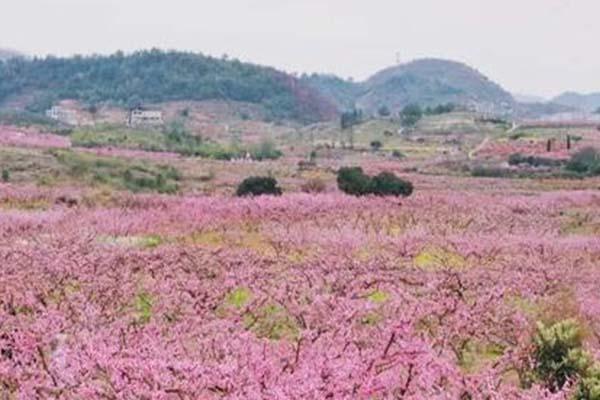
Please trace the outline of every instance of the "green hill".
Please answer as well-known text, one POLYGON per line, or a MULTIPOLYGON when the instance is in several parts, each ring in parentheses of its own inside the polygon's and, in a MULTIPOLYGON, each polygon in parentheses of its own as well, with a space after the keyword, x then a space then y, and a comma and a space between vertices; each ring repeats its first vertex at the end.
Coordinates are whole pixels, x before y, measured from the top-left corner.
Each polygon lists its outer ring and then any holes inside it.
POLYGON ((315 90, 294 77, 278 70, 233 60, 219 59, 198 54, 183 52, 152 50, 136 52, 128 55, 121 53, 106 56, 59 58, 11 59, 0 62, 0 102, 11 96, 33 94, 28 109, 40 112, 57 100, 68 99, 78 100, 90 105, 105 103, 126 107, 147 103, 156 103, 183 100, 225 100, 257 104, 263 106, 274 119, 290 119, 306 122, 320 121, 334 117, 337 111, 335 107, 315 90))
POLYGON ((364 82, 356 83, 327 75, 314 75, 302 78, 309 84, 318 89, 328 98, 343 108, 357 107, 371 113, 384 106, 395 112, 410 104, 418 104, 424 107, 451 103, 477 109, 484 112, 501 113, 509 111, 515 106, 515 101, 509 93, 476 70, 464 64, 452 61, 437 59, 423 59, 381 70, 364 82))
POLYGON ((392 109, 397 109, 411 103, 428 106, 450 103, 476 107, 485 111, 500 112, 514 103, 512 96, 498 85, 474 69, 462 63, 437 59, 423 59, 386 69, 376 74, 365 83, 369 90, 358 100, 359 107, 372 110, 384 105, 392 109))

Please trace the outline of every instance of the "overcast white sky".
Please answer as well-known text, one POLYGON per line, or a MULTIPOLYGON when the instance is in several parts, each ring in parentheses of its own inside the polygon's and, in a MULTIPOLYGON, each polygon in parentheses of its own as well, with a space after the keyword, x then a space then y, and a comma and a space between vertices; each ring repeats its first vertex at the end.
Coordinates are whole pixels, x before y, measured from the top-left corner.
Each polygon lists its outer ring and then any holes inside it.
POLYGON ((467 62, 513 92, 550 96, 566 90, 600 91, 600 0, 0 0, 0 47, 9 47, 33 54, 52 54, 61 55, 99 53, 155 47, 190 50, 218 56, 225 53, 242 60, 270 65, 292 72, 332 72, 344 77, 365 78, 379 69, 395 63, 397 51, 403 61, 424 57, 442 57, 467 62))

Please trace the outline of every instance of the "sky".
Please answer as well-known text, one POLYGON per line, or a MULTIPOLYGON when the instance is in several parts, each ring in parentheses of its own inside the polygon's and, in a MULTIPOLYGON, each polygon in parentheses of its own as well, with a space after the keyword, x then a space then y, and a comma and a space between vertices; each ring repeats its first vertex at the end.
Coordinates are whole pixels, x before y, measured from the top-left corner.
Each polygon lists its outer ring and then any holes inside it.
POLYGON ((514 93, 551 97, 567 90, 586 92, 600 91, 600 53, 597 48, 600 35, 600 0, 0 0, 0 45, 35 55, 107 54, 120 49, 127 52, 147 48, 180 49, 218 56, 224 55, 297 73, 308 72, 333 73, 342 77, 362 80, 385 67, 423 57, 446 58, 467 63, 514 93))

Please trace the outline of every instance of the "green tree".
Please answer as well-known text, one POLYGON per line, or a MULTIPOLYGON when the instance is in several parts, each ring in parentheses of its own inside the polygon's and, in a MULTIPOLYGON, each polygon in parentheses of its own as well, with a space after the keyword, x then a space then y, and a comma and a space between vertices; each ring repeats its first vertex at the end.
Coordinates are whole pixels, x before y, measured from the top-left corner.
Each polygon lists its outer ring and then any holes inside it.
POLYGON ((587 147, 583 149, 572 155, 566 166, 568 170, 583 174, 592 175, 600 175, 600 151, 592 147, 587 147))
POLYGON ((423 112, 419 105, 413 104, 404 107, 400 113, 400 117, 402 125, 406 127, 411 127, 415 126, 422 117, 423 112))
POLYGON ((378 196, 402 196, 406 197, 411 195, 413 191, 413 186, 411 182, 402 179, 390 172, 382 172, 371 179, 370 192, 378 196))
POLYGON ((571 379, 584 375, 592 363, 591 357, 583 350, 583 341, 582 330, 575 320, 564 320, 548 327, 540 322, 533 339, 534 351, 534 372, 537 378, 546 384, 551 391, 559 391, 571 379))
POLYGON ((378 112, 379 116, 383 117, 387 117, 391 115, 391 112, 389 108, 385 105, 379 107, 378 112))
POLYGON ((342 167, 337 174, 337 183, 340 190, 347 194, 359 196, 365 195, 369 193, 371 181, 369 176, 365 175, 361 167, 342 167))
POLYGON ((271 177, 265 177, 255 176, 244 179, 239 185, 236 191, 236 195, 241 197, 246 196, 274 195, 277 196, 282 194, 282 190, 278 185, 276 180, 271 177))

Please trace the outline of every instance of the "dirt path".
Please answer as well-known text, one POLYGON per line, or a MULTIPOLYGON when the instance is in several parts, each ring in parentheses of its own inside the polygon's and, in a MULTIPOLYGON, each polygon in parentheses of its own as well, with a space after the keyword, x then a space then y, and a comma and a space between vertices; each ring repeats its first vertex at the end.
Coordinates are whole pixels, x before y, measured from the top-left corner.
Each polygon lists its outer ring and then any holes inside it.
POLYGON ((487 135, 482 142, 472 150, 468 153, 468 159, 470 160, 474 159, 475 154, 484 148, 488 143, 490 139, 489 135, 488 137, 487 135))
MULTIPOLYGON (((468 153, 468 159, 470 160, 474 159, 476 153, 480 151, 487 145, 491 138, 487 135, 482 142, 472 150, 468 153)), ((505 132, 506 134, 510 134, 514 132, 520 128, 520 124, 519 126, 516 122, 512 122, 512 127, 505 132)))

